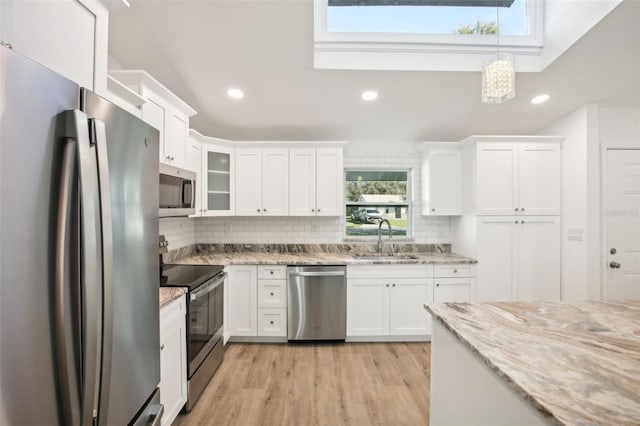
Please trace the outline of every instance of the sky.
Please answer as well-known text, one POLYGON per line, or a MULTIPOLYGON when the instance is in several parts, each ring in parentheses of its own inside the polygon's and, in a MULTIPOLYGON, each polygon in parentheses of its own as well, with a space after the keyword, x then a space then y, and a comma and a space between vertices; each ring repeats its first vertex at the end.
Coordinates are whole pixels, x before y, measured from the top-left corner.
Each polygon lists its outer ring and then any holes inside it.
MULTIPOLYGON (((496 22, 496 9, 487 7, 416 6, 364 6, 346 7, 328 7, 328 31, 333 32, 379 32, 452 34, 456 28, 469 24, 473 26, 479 20, 483 22, 496 22)), ((526 0, 515 0, 510 8, 500 8, 500 20, 501 34, 518 35, 526 35, 526 0)))

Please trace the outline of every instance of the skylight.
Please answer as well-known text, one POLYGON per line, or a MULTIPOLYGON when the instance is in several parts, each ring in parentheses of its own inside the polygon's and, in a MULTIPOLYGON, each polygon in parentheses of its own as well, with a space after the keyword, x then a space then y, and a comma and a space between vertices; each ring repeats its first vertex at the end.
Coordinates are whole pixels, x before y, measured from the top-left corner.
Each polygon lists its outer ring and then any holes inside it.
MULTIPOLYGON (((486 2, 486 6, 445 6, 441 3, 459 4, 464 2, 426 2, 430 3, 440 3, 435 5, 380 5, 350 6, 345 4, 357 3, 361 4, 365 2, 353 2, 329 1, 327 11, 327 32, 424 34, 488 35, 495 34, 496 14, 496 2, 486 2)), ((529 35, 529 24, 527 14, 527 0, 502 1, 503 6, 499 7, 501 35, 509 35, 522 36, 529 35)))

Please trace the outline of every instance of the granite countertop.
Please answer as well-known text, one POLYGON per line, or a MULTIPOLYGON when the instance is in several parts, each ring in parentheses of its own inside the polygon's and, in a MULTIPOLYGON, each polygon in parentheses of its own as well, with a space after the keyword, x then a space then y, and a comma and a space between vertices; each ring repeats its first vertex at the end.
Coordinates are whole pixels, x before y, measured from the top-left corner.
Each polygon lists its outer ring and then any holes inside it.
MULTIPOLYGON (((352 254, 346 253, 311 252, 301 253, 276 253, 254 252, 231 252, 225 253, 196 254, 179 259, 178 263, 191 264, 211 264, 224 265, 247 264, 282 265, 355 265, 378 264, 444 264, 449 263, 453 264, 476 263, 474 259, 451 253, 420 253, 416 252, 406 253, 396 253, 395 257, 410 255, 411 259, 397 258, 392 260, 387 257, 379 259, 364 259, 356 257, 352 254)), ((375 252, 368 255, 376 256, 375 252)))
POLYGON ((165 306, 177 299, 183 295, 187 293, 187 288, 183 287, 159 287, 159 304, 160 308, 165 306))
POLYGON ((427 310, 469 349, 545 416, 560 424, 640 424, 640 301, 625 302, 531 303, 522 302, 454 303, 424 305, 427 310))

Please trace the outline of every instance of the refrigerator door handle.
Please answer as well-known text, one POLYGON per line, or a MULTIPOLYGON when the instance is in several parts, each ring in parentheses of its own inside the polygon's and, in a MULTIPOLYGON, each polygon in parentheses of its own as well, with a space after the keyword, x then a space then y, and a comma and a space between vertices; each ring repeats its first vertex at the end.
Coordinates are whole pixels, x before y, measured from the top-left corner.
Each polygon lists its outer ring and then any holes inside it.
POLYGON ((102 363, 100 397, 98 404, 99 410, 99 425, 107 425, 108 403, 110 399, 110 387, 112 356, 113 318, 113 285, 112 276, 113 254, 113 245, 109 166, 107 151, 107 141, 104 121, 97 119, 90 119, 90 125, 96 147, 100 202, 102 253, 102 278, 103 282, 102 293, 103 306, 102 317, 102 363))
POLYGON ((85 113, 78 110, 63 112, 65 135, 75 141, 78 178, 76 182, 78 188, 80 241, 80 293, 82 297, 81 334, 81 372, 76 375, 81 376, 80 385, 80 422, 66 420, 65 424, 93 424, 98 414, 99 383, 101 363, 102 323, 102 240, 99 189, 96 152, 89 134, 88 118, 85 113))
POLYGON ((66 236, 71 233, 70 223, 72 215, 73 194, 76 177, 76 156, 77 152, 76 141, 72 139, 66 139, 63 151, 63 158, 61 171, 56 230, 55 268, 54 313, 54 327, 57 381, 62 407, 63 424, 79 425, 78 410, 79 405, 77 383, 79 373, 76 368, 74 360, 79 358, 75 352, 76 346, 72 343, 74 331, 67 328, 67 314, 71 308, 67 302, 66 285, 68 274, 74 272, 68 270, 67 257, 70 253, 66 236), (66 351, 70 345, 72 350, 66 351))

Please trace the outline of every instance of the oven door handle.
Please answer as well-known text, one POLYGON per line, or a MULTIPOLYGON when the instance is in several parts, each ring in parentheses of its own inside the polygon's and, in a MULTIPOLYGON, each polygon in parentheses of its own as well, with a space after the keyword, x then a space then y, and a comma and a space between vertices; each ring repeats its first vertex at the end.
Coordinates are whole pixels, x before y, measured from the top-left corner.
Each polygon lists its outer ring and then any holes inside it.
POLYGON ((192 301, 212 291, 223 283, 227 273, 223 273, 220 277, 217 277, 208 284, 203 288, 197 291, 190 294, 190 300, 192 301))

